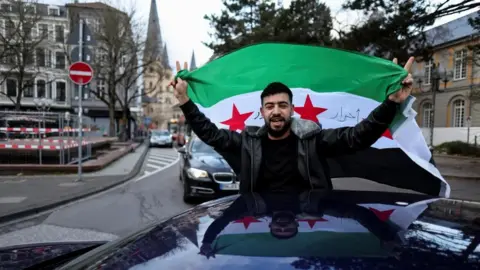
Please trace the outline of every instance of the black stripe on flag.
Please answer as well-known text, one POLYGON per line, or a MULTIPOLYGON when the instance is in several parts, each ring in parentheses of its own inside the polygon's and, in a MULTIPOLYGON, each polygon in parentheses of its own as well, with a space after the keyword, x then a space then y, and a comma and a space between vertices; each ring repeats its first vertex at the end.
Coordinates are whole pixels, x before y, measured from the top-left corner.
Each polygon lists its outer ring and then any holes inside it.
POLYGON ((353 154, 341 156, 327 160, 330 168, 330 176, 333 178, 352 177, 356 177, 399 188, 411 190, 434 196, 439 196, 442 189, 442 180, 436 177, 409 158, 400 148, 379 149, 371 147, 365 150, 359 151, 353 154))

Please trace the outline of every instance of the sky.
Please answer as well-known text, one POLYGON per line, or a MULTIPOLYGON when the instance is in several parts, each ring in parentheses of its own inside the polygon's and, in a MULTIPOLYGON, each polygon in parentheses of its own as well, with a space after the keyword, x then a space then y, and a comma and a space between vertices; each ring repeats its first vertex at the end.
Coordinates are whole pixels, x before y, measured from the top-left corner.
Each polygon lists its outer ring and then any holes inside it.
MULTIPOLYGON (((175 69, 175 61, 186 62, 190 62, 192 53, 194 50, 197 66, 200 66, 208 61, 212 54, 210 49, 204 46, 202 42, 211 40, 209 34, 211 31, 208 22, 203 17, 207 14, 218 13, 223 9, 222 0, 156 0, 159 14, 163 41, 167 43, 170 63, 175 69)), ((334 27, 347 26, 359 21, 360 13, 345 12, 341 10, 342 0, 324 0, 323 2, 331 8, 332 14, 335 18, 334 27)), ((112 0, 109 2, 124 8, 134 7, 139 20, 145 22, 145 30, 148 19, 151 0, 112 0)), ((437 21, 435 25, 439 25, 447 22, 464 15, 469 12, 461 14, 457 14, 445 17, 437 21)), ((39 2, 62 5, 68 3, 73 3, 73 0, 40 0, 39 2)), ((283 5, 288 6, 291 0, 283 0, 283 5)), ((91 0, 79 0, 79 2, 96 2, 91 0)), ((451 0, 452 3, 459 2, 462 0, 451 0)), ((439 2, 442 0, 431 0, 434 2, 439 2)))

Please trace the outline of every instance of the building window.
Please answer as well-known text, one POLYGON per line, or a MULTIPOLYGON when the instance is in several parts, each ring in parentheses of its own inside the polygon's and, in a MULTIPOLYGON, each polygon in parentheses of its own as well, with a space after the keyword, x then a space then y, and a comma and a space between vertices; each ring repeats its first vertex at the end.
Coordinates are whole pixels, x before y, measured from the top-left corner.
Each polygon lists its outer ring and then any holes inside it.
POLYGON ((106 92, 106 83, 104 79, 98 79, 97 82, 96 86, 97 90, 97 96, 100 100, 101 99, 105 98, 106 92))
POLYGON ((40 40, 44 40, 48 39, 48 25, 46 24, 39 24, 38 27, 39 38, 40 40))
POLYGON ((31 40, 32 38, 32 27, 30 25, 24 24, 23 26, 22 24, 23 32, 23 33, 25 40, 31 40))
POLYGON ((57 8, 48 8, 48 15, 51 16, 59 16, 60 14, 60 10, 57 8))
POLYGON ((12 79, 7 79, 6 85, 7 89, 7 96, 14 97, 18 96, 17 95, 17 84, 16 80, 12 79))
POLYGON ((429 102, 427 102, 423 104, 422 109, 423 121, 422 126, 426 128, 428 128, 432 127, 433 108, 433 104, 429 102))
POLYGON ((149 82, 149 89, 152 90, 153 90, 153 83, 151 82, 149 82))
POLYGON ((56 100, 62 102, 66 101, 66 83, 64 82, 56 82, 56 100))
POLYGON ((37 84, 36 82, 37 88, 37 98, 46 98, 46 82, 43 80, 37 80, 37 84))
POLYGON ((46 65, 46 60, 45 49, 43 48, 36 48, 36 62, 38 67, 45 67, 46 65))
POLYGON ((8 19, 5 23, 6 33, 7 39, 13 39, 16 33, 16 29, 15 24, 13 21, 9 20, 8 19))
POLYGON ((465 111, 465 101, 462 99, 458 99, 453 102, 453 127, 464 127, 465 111))
POLYGON ((60 43, 64 43, 64 27, 61 25, 56 25, 55 28, 55 41, 60 43))
POLYGON ((454 80, 466 79, 467 67, 467 51, 468 50, 464 49, 463 50, 457 51, 455 52, 454 57, 454 80))
POLYGON ((12 6, 9 4, 4 4, 6 3, 0 5, 0 7, 1 11, 6 12, 11 12, 12 10, 12 6))
POLYGON ((24 12, 28 14, 29 15, 37 14, 36 13, 36 9, 34 5, 32 4, 26 4, 24 7, 24 12))
POLYGON ((49 98, 53 99, 54 98, 53 91, 53 84, 54 83, 50 82, 46 85, 47 91, 46 97, 49 98))
POLYGON ((56 59, 56 63, 55 68, 60 69, 65 69, 66 66, 65 61, 65 54, 62 52, 56 52, 55 55, 56 59))
POLYGON ((27 81, 24 83, 23 96, 29 98, 33 98, 34 96, 34 91, 33 84, 29 81, 27 81))

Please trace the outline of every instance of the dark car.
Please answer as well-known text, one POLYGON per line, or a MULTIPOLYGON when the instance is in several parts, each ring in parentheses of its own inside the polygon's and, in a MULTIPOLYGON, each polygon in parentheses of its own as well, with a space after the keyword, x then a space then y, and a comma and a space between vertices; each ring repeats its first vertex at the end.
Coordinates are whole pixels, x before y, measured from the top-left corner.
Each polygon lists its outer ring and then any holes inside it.
POLYGON ((39 244, 0 250, 0 269, 52 269, 61 265, 60 270, 89 269, 119 270, 126 269, 196 269, 348 269, 480 269, 480 203, 435 198, 418 194, 410 194, 358 191, 331 191, 327 192, 313 192, 302 194, 251 194, 231 196, 202 204, 173 217, 151 225, 135 233, 95 248, 100 243, 39 244))
POLYGON ((195 136, 187 145, 177 150, 182 154, 180 169, 181 167, 180 180, 182 181, 184 190, 183 197, 184 201, 189 202, 195 197, 209 199, 216 198, 221 196, 230 195, 238 193, 239 185, 235 174, 227 162, 211 147, 206 144, 195 136))

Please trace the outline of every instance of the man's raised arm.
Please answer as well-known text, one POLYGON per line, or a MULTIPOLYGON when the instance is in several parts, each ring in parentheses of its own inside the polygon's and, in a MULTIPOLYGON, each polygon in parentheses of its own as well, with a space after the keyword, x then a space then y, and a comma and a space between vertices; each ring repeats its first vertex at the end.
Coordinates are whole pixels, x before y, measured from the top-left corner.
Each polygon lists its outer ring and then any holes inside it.
MULTIPOLYGON (((413 78, 409 72, 407 76, 402 83, 402 89, 388 96, 387 99, 371 112, 368 117, 353 127, 345 127, 334 129, 324 129, 317 137, 317 146, 318 152, 328 156, 333 156, 346 154, 365 149, 369 147, 378 140, 387 129, 393 121, 401 103, 407 99, 411 92, 413 83, 413 78)), ((414 60, 411 56, 404 68, 408 73, 414 60)), ((396 63, 396 58, 393 62, 396 63)))
POLYGON ((224 129, 220 129, 207 118, 189 98, 187 94, 187 89, 188 87, 187 82, 178 78, 176 82, 175 81, 170 84, 174 86, 174 96, 178 99, 180 106, 185 118, 195 134, 204 142, 217 150, 230 150, 239 149, 241 145, 241 136, 237 132, 224 129))

